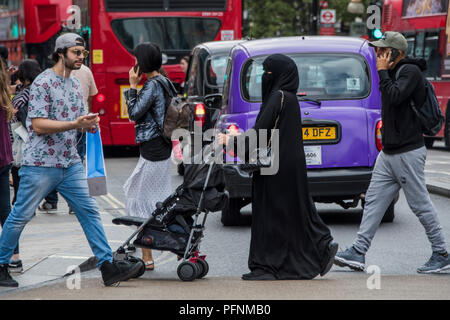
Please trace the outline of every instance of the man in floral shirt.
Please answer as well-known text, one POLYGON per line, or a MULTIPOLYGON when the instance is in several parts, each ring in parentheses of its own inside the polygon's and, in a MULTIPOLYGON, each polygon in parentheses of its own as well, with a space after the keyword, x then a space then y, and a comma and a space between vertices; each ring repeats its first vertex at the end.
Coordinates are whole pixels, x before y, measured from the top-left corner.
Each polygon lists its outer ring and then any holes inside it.
POLYGON ((57 38, 53 58, 56 63, 54 67, 46 70, 37 77, 31 86, 28 116, 26 121, 29 138, 25 150, 20 174, 21 180, 15 205, 3 227, 0 239, 0 286, 18 287, 18 283, 9 275, 8 264, 24 227, 32 218, 36 207, 49 192, 55 189, 63 195, 76 214, 92 250, 97 258, 105 285, 111 285, 120 281, 125 281, 139 273, 141 265, 124 261, 113 261, 112 252, 105 235, 95 200, 89 196, 85 173, 76 148, 76 131, 94 130, 100 121, 97 115, 87 115, 80 83, 71 75, 71 71, 80 68, 86 53, 83 39, 76 34, 68 33, 57 38))

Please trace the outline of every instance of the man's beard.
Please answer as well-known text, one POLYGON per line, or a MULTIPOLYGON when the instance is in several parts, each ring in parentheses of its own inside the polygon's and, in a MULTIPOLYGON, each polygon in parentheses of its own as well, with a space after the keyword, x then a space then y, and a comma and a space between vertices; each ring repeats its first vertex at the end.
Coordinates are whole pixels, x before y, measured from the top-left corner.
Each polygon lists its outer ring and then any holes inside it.
POLYGON ((64 63, 66 68, 72 70, 79 70, 81 67, 81 63, 79 67, 75 65, 78 61, 79 60, 72 61, 74 62, 68 61, 68 59, 65 59, 64 63))

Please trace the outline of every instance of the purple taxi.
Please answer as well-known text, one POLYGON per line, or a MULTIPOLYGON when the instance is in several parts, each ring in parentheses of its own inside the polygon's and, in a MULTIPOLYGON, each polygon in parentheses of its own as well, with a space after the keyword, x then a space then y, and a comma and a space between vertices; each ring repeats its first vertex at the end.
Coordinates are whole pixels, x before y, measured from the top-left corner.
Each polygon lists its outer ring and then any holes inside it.
MULTIPOLYGON (((356 207, 360 202, 364 207, 364 195, 368 187, 376 158, 381 148, 381 103, 375 53, 366 40, 358 38, 344 37, 305 36, 303 37, 288 37, 246 41, 233 48, 228 64, 222 102, 223 113, 219 120, 218 126, 223 131, 233 127, 243 131, 253 127, 261 102, 261 77, 263 73, 262 63, 267 56, 276 53, 286 54, 294 60, 298 68, 300 83, 298 88, 299 104, 302 117, 304 148, 307 162, 310 191, 315 202, 336 203, 345 208, 356 207)), ((230 200, 227 206, 222 212, 222 224, 227 225, 236 225, 240 221, 240 209, 251 202, 251 178, 239 170, 237 166, 230 165, 225 167, 227 189, 230 195, 230 200)), ((384 221, 393 221, 395 200, 388 209, 384 217, 384 221)))

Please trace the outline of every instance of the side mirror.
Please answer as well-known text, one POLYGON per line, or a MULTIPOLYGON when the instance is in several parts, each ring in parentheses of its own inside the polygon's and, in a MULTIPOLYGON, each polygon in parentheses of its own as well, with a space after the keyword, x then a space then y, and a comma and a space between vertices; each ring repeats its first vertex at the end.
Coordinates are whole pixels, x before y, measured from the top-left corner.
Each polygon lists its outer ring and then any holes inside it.
POLYGON ((205 105, 207 108, 220 109, 222 105, 222 94, 220 93, 213 93, 215 94, 211 94, 207 95, 203 98, 205 105))

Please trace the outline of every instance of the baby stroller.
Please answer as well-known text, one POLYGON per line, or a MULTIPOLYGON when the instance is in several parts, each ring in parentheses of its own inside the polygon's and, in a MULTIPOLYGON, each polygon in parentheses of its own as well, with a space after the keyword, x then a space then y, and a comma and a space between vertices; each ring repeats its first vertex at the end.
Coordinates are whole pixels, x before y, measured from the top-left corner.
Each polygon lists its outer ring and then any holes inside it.
POLYGON ((142 268, 136 277, 143 275, 145 271, 145 266, 142 260, 130 255, 138 247, 173 252, 182 260, 177 269, 178 277, 185 282, 205 277, 209 270, 205 255, 200 255, 200 246, 204 231, 206 219, 209 212, 214 212, 223 209, 228 200, 228 194, 225 190, 225 180, 222 166, 215 163, 216 156, 222 156, 222 150, 214 150, 210 144, 203 149, 204 160, 199 164, 195 164, 201 155, 197 156, 192 164, 185 164, 185 171, 183 183, 165 200, 156 204, 156 208, 148 219, 126 216, 113 219, 114 224, 131 226, 132 225, 140 227, 113 253, 116 260, 127 260, 142 263, 142 268), (205 213, 200 223, 200 217, 201 213, 205 213), (132 245, 129 243, 136 237, 132 245))

